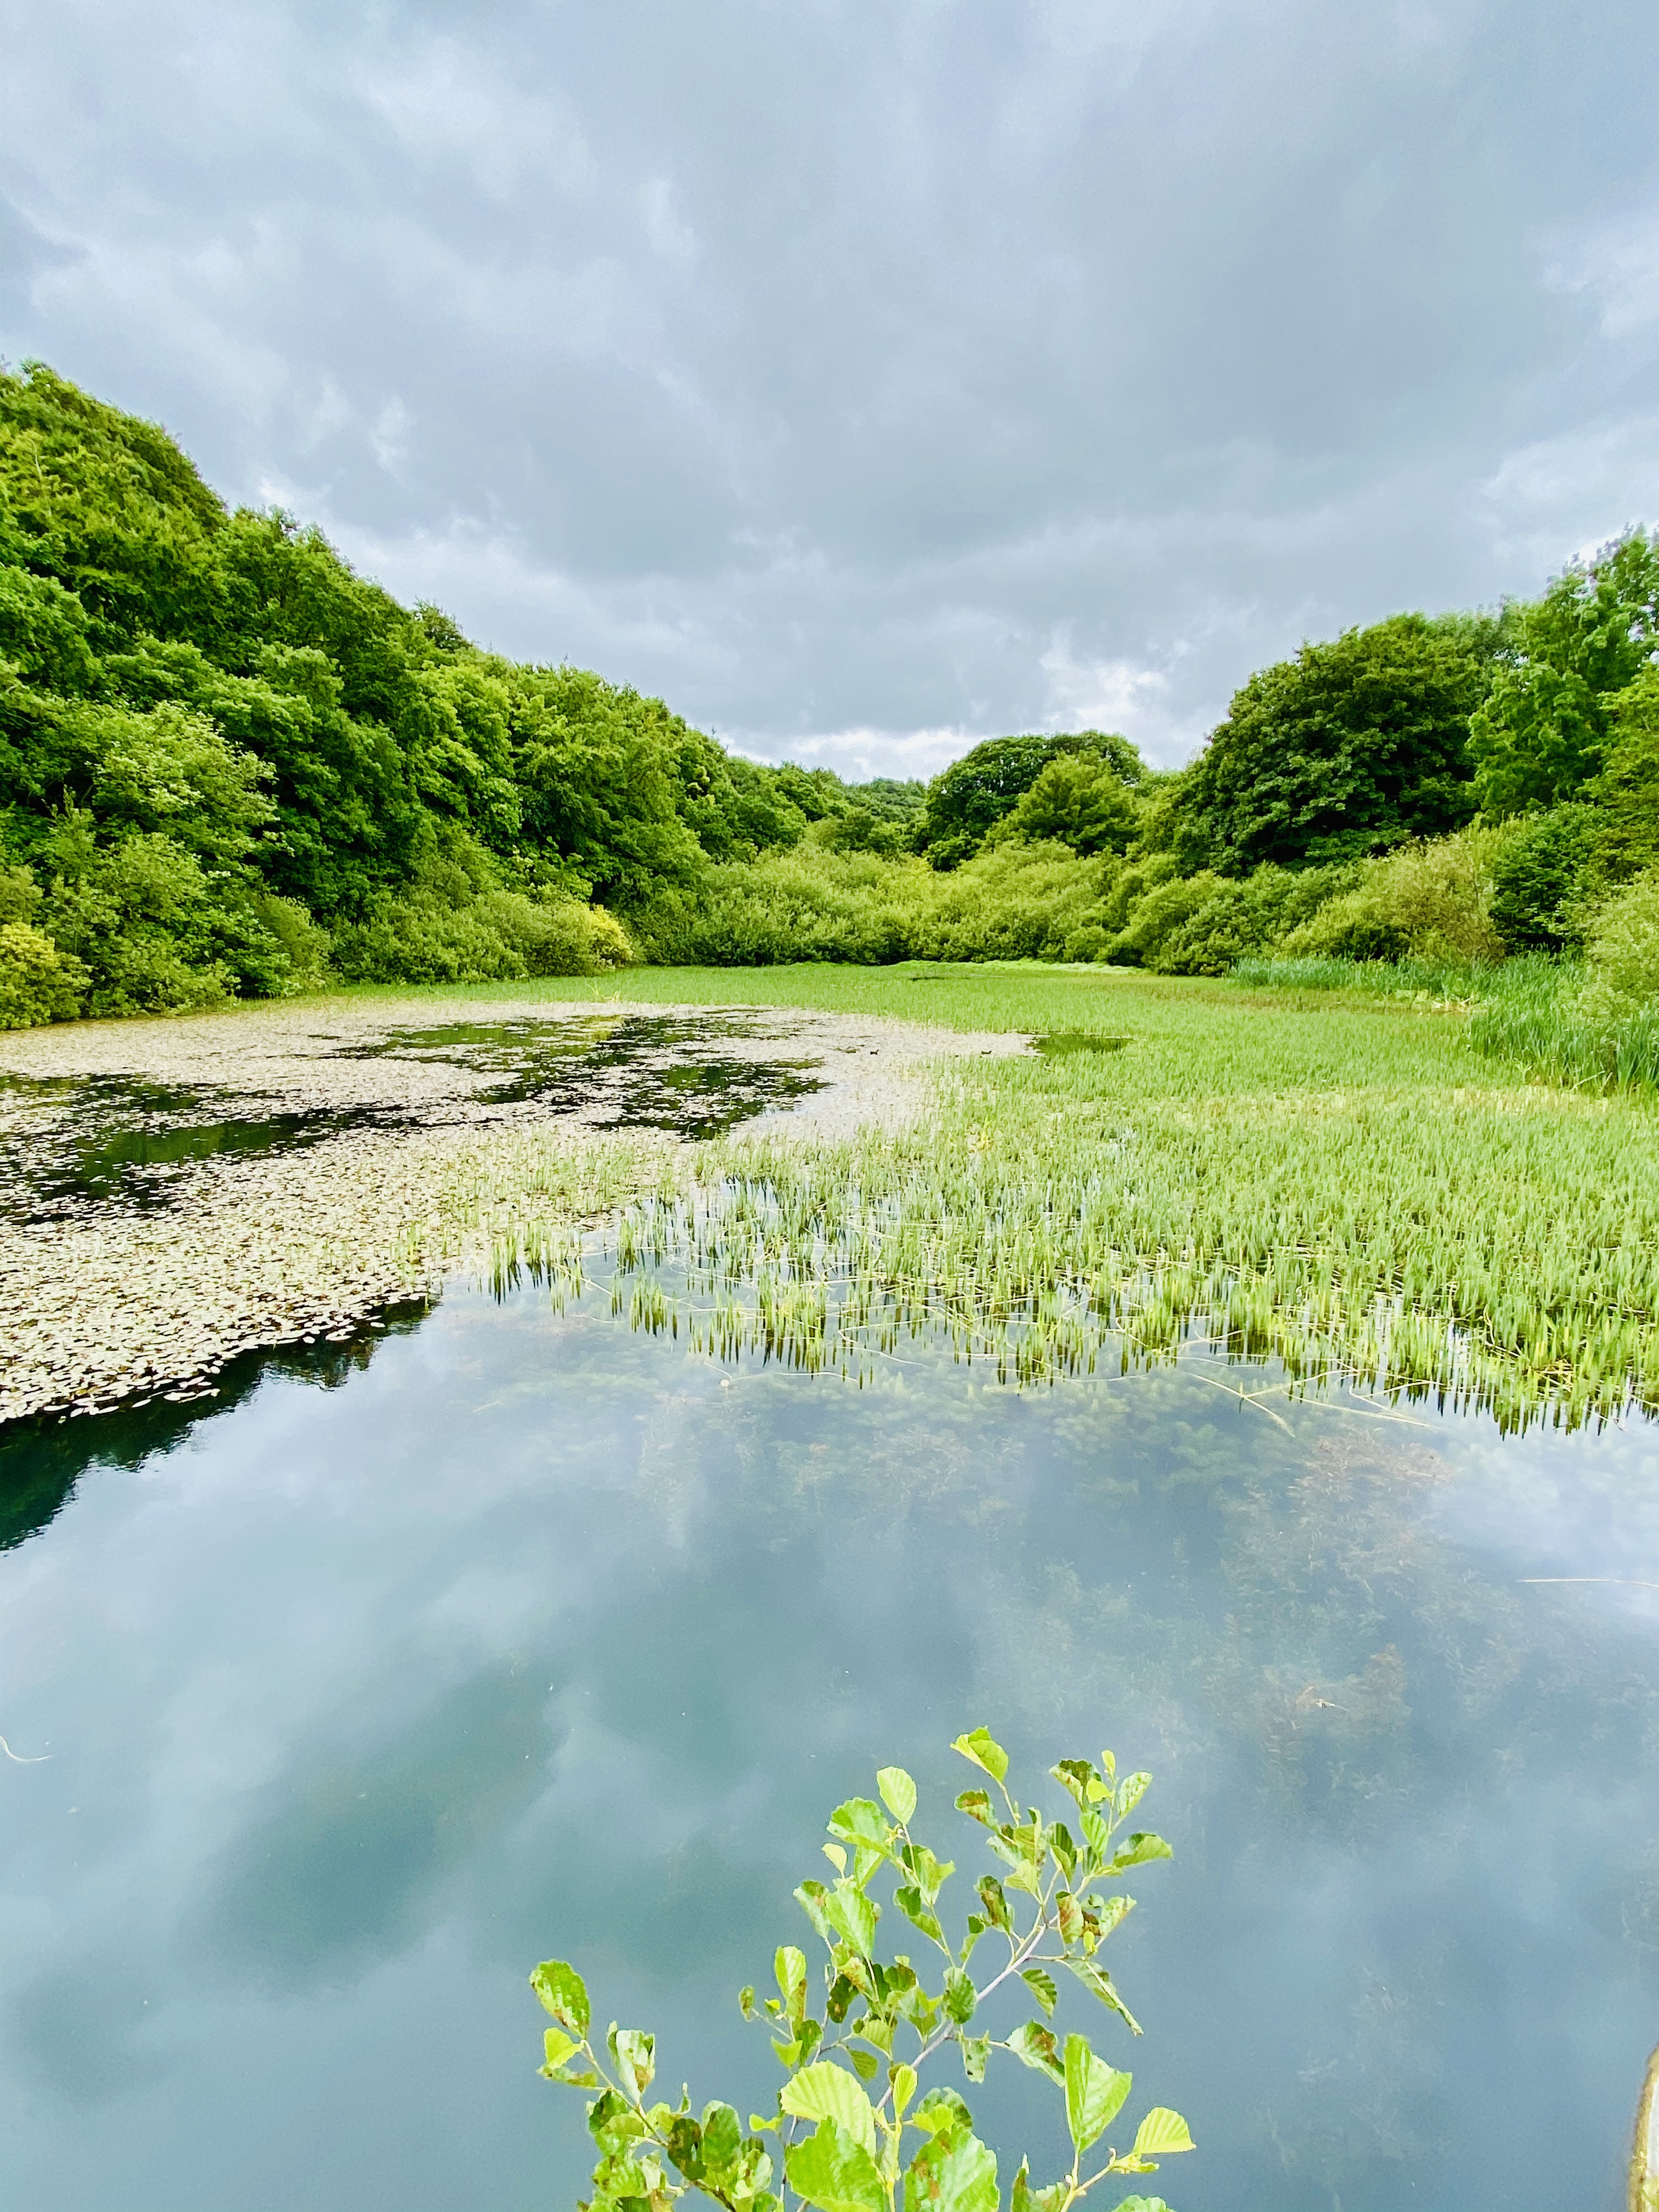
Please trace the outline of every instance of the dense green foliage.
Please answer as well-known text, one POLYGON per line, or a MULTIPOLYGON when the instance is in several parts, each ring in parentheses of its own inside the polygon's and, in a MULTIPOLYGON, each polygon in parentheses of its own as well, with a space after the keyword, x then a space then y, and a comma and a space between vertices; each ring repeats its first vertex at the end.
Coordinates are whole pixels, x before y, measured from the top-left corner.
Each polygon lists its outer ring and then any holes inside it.
MULTIPOLYGON (((1009 2212, 1066 2212, 1105 2179, 1155 2171, 1158 2159, 1194 2148, 1185 2120, 1166 2106, 1148 2109, 1125 2150, 1096 2149, 1131 2094, 1132 2076, 1097 2055, 1085 2035, 1055 2033, 1056 1967, 1139 2034, 1098 1954, 1134 1904, 1120 1886, 1132 1869, 1170 1854, 1161 1838, 1140 1832, 1115 1838, 1151 1782, 1145 1772, 1119 1777, 1114 1759, 1062 1760, 1049 1771, 1070 1798, 1069 1821, 1021 1811, 1006 1789, 1007 1753, 981 1727, 952 1745, 992 1784, 961 1792, 956 1808, 984 1831, 993 1869, 978 1881, 960 1937, 946 1934, 941 1894, 956 1869, 913 1832, 918 1788, 902 1767, 883 1767, 875 1777, 881 1799, 852 1798, 830 1815, 831 1882, 806 1879, 793 1895, 828 1954, 817 2000, 804 1952, 785 1943, 772 1961, 777 1996, 738 1995, 744 2018, 764 2027, 785 2077, 770 2114, 751 2114, 747 2132, 733 2105, 647 2099, 658 2070, 653 2035, 611 2025, 600 2049, 586 1982, 568 1961, 545 1960, 531 1984, 554 2026, 544 2032, 544 2076, 595 2095, 586 2109, 597 2150, 590 2212, 663 2212, 690 2191, 738 2212, 1000 2212, 997 2154, 975 2134, 972 2112, 954 2086, 921 2083, 931 2064, 954 2047, 969 2084, 982 2081, 993 2051, 1006 2052, 1060 2092, 1073 2151, 1068 2172, 1036 2186, 1024 2159, 1008 2189, 1009 2212), (998 2037, 984 2024, 981 2001, 1005 1987, 1038 2014, 998 2037), (902 1921, 906 1951, 882 1960, 877 1879, 902 1921), (970 1965, 982 1942, 995 1954, 988 1967, 970 1965)), ((1138 2194, 1118 2199, 1118 2212, 1168 2212, 1161 2199, 1138 2194)))
MULTIPOLYGON (((1148 770, 1127 740, 1106 732, 988 738, 925 787, 738 759, 658 702, 572 666, 521 665, 475 648, 436 608, 404 609, 286 515, 226 511, 171 440, 40 368, 0 378, 0 1025, 285 993, 325 979, 452 981, 605 971, 632 960, 725 964, 1035 957, 1219 975, 1241 961, 1496 962, 1522 955, 1581 962, 1604 907, 1659 866, 1659 540, 1634 532, 1496 616, 1396 615, 1251 675, 1197 761, 1176 773, 1148 770)), ((1577 965, 1561 991, 1590 988, 1577 965)))
POLYGON ((1263 863, 1307 865, 1353 858, 1459 828, 1475 812, 1468 755, 1469 718, 1486 691, 1488 656, 1480 634, 1403 614, 1328 644, 1306 644, 1295 659, 1254 675, 1238 693, 1191 775, 1187 805, 1215 865, 1236 875, 1263 863))
POLYGON ((639 902, 721 864, 795 844, 814 822, 850 817, 850 842, 878 843, 920 808, 921 788, 885 782, 856 792, 825 771, 775 771, 733 757, 657 702, 571 667, 522 666, 475 649, 436 609, 408 610, 353 573, 320 536, 280 514, 228 513, 169 438, 38 367, 0 378, 0 864, 7 872, 0 953, 0 1022, 198 1005, 297 988, 323 975, 438 980, 591 971, 633 957, 623 918, 639 902))

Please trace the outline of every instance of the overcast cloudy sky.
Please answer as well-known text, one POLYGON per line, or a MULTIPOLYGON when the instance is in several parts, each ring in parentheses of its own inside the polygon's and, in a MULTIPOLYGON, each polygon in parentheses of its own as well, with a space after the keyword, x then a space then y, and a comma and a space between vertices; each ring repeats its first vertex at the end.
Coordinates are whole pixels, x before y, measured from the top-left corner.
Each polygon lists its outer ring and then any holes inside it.
POLYGON ((42 358, 117 404, 165 422, 228 498, 289 507, 404 598, 438 600, 479 641, 522 658, 571 659, 650 690, 742 750, 870 772, 929 773, 974 737, 1014 729, 1115 726, 1164 763, 1188 755, 1251 667, 1351 623, 1534 590, 1569 552, 1659 513, 1659 9, 1649 0, 475 0, 356 7, 338 0, 0 0, 0 351, 42 358))

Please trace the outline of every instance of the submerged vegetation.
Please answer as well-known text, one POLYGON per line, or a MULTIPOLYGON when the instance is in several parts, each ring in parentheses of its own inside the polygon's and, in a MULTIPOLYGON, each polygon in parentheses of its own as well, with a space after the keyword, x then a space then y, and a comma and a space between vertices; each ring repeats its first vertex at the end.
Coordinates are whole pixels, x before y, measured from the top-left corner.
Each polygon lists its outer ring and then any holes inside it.
MULTIPOLYGON (((1102 2142, 1132 2094, 1133 2076, 1097 2054, 1085 2034, 1056 2033, 1057 1968, 1137 2036, 1140 2032, 1099 1954, 1135 1904, 1121 1886, 1131 1871, 1170 1854, 1163 1838, 1144 1831, 1117 1836, 1151 1784, 1144 1771, 1119 1776, 1114 1758, 1061 1760, 1049 1773, 1071 1799, 1070 1821, 1020 1811, 1006 1786, 1008 1755, 983 1727, 952 1744, 991 1785, 962 1791, 956 1808, 984 1831, 994 1869, 979 1878, 962 1936, 947 1935, 941 1895, 956 1869, 912 1833, 919 1791, 903 1768, 883 1767, 875 1777, 881 1799, 849 1799, 829 1817, 830 1882, 805 1879, 793 1895, 828 1954, 818 1997, 803 1951, 781 1944, 772 1962, 777 1996, 739 1992, 743 2018, 764 2027, 785 2078, 770 2113, 751 2113, 746 2132, 734 2105, 649 2099, 658 2069, 654 2036, 614 2024, 599 2038, 586 1983, 569 1962, 549 1960, 535 1969, 531 1984, 554 2025, 544 2032, 544 2076, 595 2095, 586 2109, 598 2152, 589 2212, 662 2211, 690 2191, 735 2212, 997 2212, 1003 2201, 996 2152, 976 2135, 972 2112, 957 2087, 922 2077, 953 2045, 969 2086, 983 2081, 993 2051, 1008 2053, 1060 2091, 1072 2148, 1070 2167, 1052 2182, 1034 2184, 1024 2158, 1008 2191, 1009 2212, 1066 2212, 1103 2181, 1158 2171, 1158 2160, 1194 2148, 1185 2119, 1164 2106, 1146 2109, 1122 2151, 1102 2142), (923 1969, 905 1952, 879 1958, 878 1876, 923 1969), (1013 2002, 1034 2015, 998 2035, 990 2023, 1013 2002), (981 1942, 993 1957, 974 1966, 981 1942)), ((1162 2200, 1137 2193, 1117 2199, 1117 2212, 1168 2212, 1162 2200)))
POLYGON ((498 1278, 540 1265, 570 1295, 616 1258, 615 1303, 640 1325, 690 1330, 693 1341, 860 1374, 934 1330, 995 1374, 1025 1383, 1097 1365, 1164 1361, 1196 1334, 1248 1360, 1278 1358, 1302 1383, 1328 1380, 1491 1412, 1504 1428, 1607 1420, 1632 1404, 1659 1411, 1659 1119, 1640 1097, 1540 1087, 1515 1062, 1481 1060, 1455 1002, 1272 991, 1075 969, 982 965, 637 974, 629 991, 642 999, 806 1005, 863 1014, 916 1011, 957 1027, 1093 1034, 1111 1048, 969 1060, 940 1075, 927 1124, 806 1146, 760 1135, 708 1149, 649 1195, 619 1208, 595 1245, 542 1211, 491 1207, 498 1278))

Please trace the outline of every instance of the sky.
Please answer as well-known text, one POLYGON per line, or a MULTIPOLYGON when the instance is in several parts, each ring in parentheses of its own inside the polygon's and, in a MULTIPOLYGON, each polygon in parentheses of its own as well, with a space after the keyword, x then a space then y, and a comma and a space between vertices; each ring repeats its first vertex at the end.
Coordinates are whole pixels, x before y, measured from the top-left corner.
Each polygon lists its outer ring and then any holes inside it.
POLYGON ((1250 670, 1356 623, 1534 592, 1566 558, 1659 513, 1659 10, 1648 0, 475 0, 356 7, 345 0, 0 0, 0 355, 43 360, 108 401, 167 425, 228 500, 290 509, 403 599, 441 604, 477 642, 521 659, 575 661, 654 694, 738 750, 868 775, 930 775, 978 738, 1011 731, 1118 728, 1165 766, 1191 757, 1250 670))

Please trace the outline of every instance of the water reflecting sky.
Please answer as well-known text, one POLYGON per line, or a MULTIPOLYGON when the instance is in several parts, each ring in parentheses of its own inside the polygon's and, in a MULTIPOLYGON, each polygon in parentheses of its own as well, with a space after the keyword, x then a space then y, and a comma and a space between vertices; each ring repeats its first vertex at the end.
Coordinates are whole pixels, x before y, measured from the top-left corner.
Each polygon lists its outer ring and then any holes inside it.
MULTIPOLYGON (((1208 1361, 1020 1396, 918 1351, 872 1389, 752 1365, 726 1370, 586 1308, 560 1319, 532 1291, 504 1305, 463 1292, 328 1389, 276 1369, 229 1407, 177 1431, 55 1427, 0 1449, 7 1491, 36 1496, 93 1442, 132 1462, 88 1465, 57 1517, 0 1558, 0 1729, 28 1766, 0 1758, 0 2050, 9 2202, 40 2212, 556 2209, 585 2177, 580 2099, 537 2080, 540 2018, 524 1976, 544 1955, 575 1958, 601 2016, 656 2028, 664 2084, 769 2104, 777 2069, 732 2002, 781 1940, 808 1940, 788 1891, 816 1863, 823 1814, 890 1759, 910 1766, 966 1874, 978 1873, 947 1739, 983 1720, 1032 1766, 1108 1744, 1157 1778, 1144 1812, 1177 1856, 1140 1874, 1114 1963, 1146 2040, 1077 2014, 1146 2096, 1184 2110, 1201 2148, 1158 2178, 1181 2212, 1614 2207, 1642 2068, 1659 2032, 1659 1430, 1501 1441, 1489 1425, 1236 1396, 1267 1378, 1208 1361)), ((969 2100, 1005 2153, 1058 2163, 1059 2100, 1011 2063, 969 2100)))

